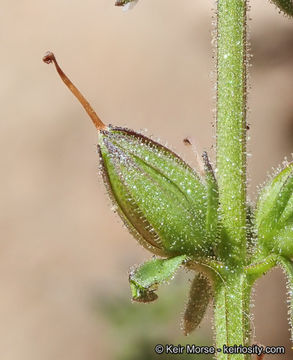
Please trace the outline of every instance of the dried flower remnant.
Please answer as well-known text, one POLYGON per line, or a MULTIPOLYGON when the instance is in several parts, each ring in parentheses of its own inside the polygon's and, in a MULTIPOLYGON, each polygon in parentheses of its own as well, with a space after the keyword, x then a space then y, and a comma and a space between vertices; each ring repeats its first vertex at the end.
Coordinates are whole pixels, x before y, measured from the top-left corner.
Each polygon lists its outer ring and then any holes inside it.
POLYGON ((209 281, 206 277, 201 274, 196 274, 194 279, 192 282, 190 290, 188 302, 184 313, 183 322, 183 330, 185 335, 188 335, 198 327, 202 320, 205 314, 210 301, 212 296, 212 292, 211 287, 209 281))
POLYGON ((122 6, 124 11, 130 10, 131 9, 137 4, 138 0, 117 0, 115 3, 116 6, 122 6))
POLYGON ((53 62, 60 77, 73 94, 79 101, 82 105, 92 120, 92 121, 97 129, 97 130, 101 130, 105 128, 105 125, 97 115, 91 106, 88 102, 76 87, 65 74, 60 67, 56 60, 55 55, 51 52, 49 51, 44 55, 43 60, 45 63, 49 64, 53 62))

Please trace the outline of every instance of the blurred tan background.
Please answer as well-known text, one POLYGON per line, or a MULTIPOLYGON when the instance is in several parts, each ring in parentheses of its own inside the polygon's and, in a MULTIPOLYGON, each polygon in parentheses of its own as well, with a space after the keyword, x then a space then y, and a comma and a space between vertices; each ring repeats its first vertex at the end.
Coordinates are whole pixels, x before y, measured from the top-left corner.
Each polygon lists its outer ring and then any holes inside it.
MULTIPOLYGON (((213 0, 142 0, 132 11, 124 12, 114 6, 114 0, 89 0, 14 1, 2 0, 0 14, 1 90, 1 145, 0 272, 0 360, 115 359, 111 345, 116 341, 101 314, 93 314, 91 303, 93 297, 128 292, 127 272, 129 267, 151 256, 137 245, 112 212, 98 173, 98 160, 96 152, 97 135, 87 115, 58 78, 53 67, 44 64, 41 59, 47 49, 55 52, 61 66, 82 91, 105 122, 139 130, 145 128, 170 145, 192 163, 193 157, 181 142, 186 135, 193 137, 199 150, 206 149, 214 156, 213 99, 211 24, 214 4, 213 0)), ((293 138, 293 22, 282 16, 267 0, 253 0, 250 15, 252 19, 249 24, 253 56, 250 74, 249 112, 249 151, 253 154, 248 166, 251 179, 249 191, 252 200, 256 195, 256 186, 266 180, 266 175, 286 157, 291 158, 293 138)), ((287 353, 282 359, 293 359, 288 330, 285 281, 280 271, 276 270, 257 283, 254 307, 256 333, 255 341, 267 345, 286 345, 287 353)), ((211 340, 211 320, 205 320, 201 331, 211 340)))

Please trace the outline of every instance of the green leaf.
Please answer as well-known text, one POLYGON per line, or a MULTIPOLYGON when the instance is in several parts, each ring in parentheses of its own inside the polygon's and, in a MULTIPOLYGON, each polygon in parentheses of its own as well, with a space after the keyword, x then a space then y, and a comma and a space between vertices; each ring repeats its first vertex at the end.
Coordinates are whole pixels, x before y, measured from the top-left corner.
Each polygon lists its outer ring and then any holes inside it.
POLYGON ((279 264, 284 271, 287 277, 287 289, 288 301, 287 301, 289 309, 288 313, 289 315, 289 323, 291 334, 291 341, 293 341, 293 262, 280 257, 279 260, 279 264))
POLYGON ((191 286, 189 295, 189 299, 185 311, 183 321, 183 330, 185 335, 189 334, 198 327, 202 320, 204 316, 212 295, 211 287, 209 283, 208 279, 201 274, 197 274, 194 279, 191 286))
POLYGON ((207 219, 207 190, 206 186, 196 173, 177 155, 165 147, 142 135, 127 129, 109 127, 109 129, 100 132, 99 143, 99 149, 103 176, 110 195, 120 215, 132 233, 140 242, 144 246, 156 254, 166 256, 172 256, 187 254, 198 258, 213 255, 212 250, 215 240, 206 225, 207 219))
POLYGON ((180 266, 187 260, 187 256, 180 256, 167 259, 154 259, 146 262, 130 273, 129 278, 130 285, 132 294, 132 300, 140 302, 150 302, 156 300, 158 296, 155 292, 158 288, 159 284, 161 284, 171 279, 180 266))
POLYGON ((293 257, 293 162, 284 169, 272 180, 265 187, 261 193, 257 205, 256 216, 255 216, 258 235, 258 241, 261 246, 269 252, 271 251, 277 254, 280 254, 289 257, 293 257))
POLYGON ((293 16, 293 1, 291 0, 272 0, 273 2, 281 11, 290 16, 293 16))

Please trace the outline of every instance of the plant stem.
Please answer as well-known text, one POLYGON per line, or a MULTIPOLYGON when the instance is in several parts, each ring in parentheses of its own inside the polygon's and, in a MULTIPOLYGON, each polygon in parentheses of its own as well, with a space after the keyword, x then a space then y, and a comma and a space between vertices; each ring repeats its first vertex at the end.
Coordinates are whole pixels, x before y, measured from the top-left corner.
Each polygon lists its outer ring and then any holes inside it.
POLYGON ((216 347, 223 351, 217 353, 217 360, 239 360, 250 359, 250 355, 238 354, 224 354, 223 349, 224 345, 229 346, 239 345, 246 346, 250 346, 250 320, 249 316, 250 308, 250 297, 251 287, 244 274, 229 274, 226 279, 224 278, 218 278, 215 281, 215 315, 216 343, 216 347))
POLYGON ((246 0, 218 0, 217 17, 217 176, 219 187, 219 200, 221 208, 222 222, 225 233, 225 244, 220 251, 231 254, 231 263, 243 266, 246 256, 246 0))
MULTIPOLYGON (((251 286, 244 271, 246 257, 246 130, 246 0, 217 0, 217 177, 219 189, 219 198, 222 228, 222 241, 218 250, 227 268, 221 275, 221 279, 218 275, 214 282, 215 292, 215 319, 216 347, 222 349, 224 345, 230 346, 239 345, 246 346, 250 345, 250 298, 251 286), (227 261, 227 252, 230 257, 227 261)), ((226 354, 222 352, 217 352, 217 360, 240 360, 249 359, 250 356, 242 354, 226 354)))

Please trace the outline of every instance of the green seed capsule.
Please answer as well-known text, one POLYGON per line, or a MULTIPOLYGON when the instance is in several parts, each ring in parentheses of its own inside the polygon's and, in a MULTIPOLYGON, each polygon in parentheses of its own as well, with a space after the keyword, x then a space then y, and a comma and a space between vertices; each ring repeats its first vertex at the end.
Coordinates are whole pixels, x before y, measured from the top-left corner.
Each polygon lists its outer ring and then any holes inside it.
POLYGON ((131 130, 115 127, 111 127, 100 132, 98 145, 102 167, 102 173, 110 195, 115 204, 120 215, 129 229, 139 240, 143 246, 160 255, 172 255, 187 254, 198 257, 211 255, 211 242, 208 236, 206 227, 207 207, 207 189, 195 172, 178 156, 165 147, 146 137, 131 130))
POLYGON ((68 87, 81 103, 98 130, 99 136, 98 150, 100 155, 102 173, 108 192, 125 224, 142 245, 158 255, 165 256, 187 255, 197 258, 213 256, 213 249, 216 243, 217 231, 217 210, 218 204, 216 183, 207 160, 206 179, 206 183, 178 156, 167 148, 152 140, 131 130, 117 127, 107 126, 101 121, 88 102, 60 68, 53 53, 49 52, 42 59, 47 63, 53 62, 61 78, 68 87))

